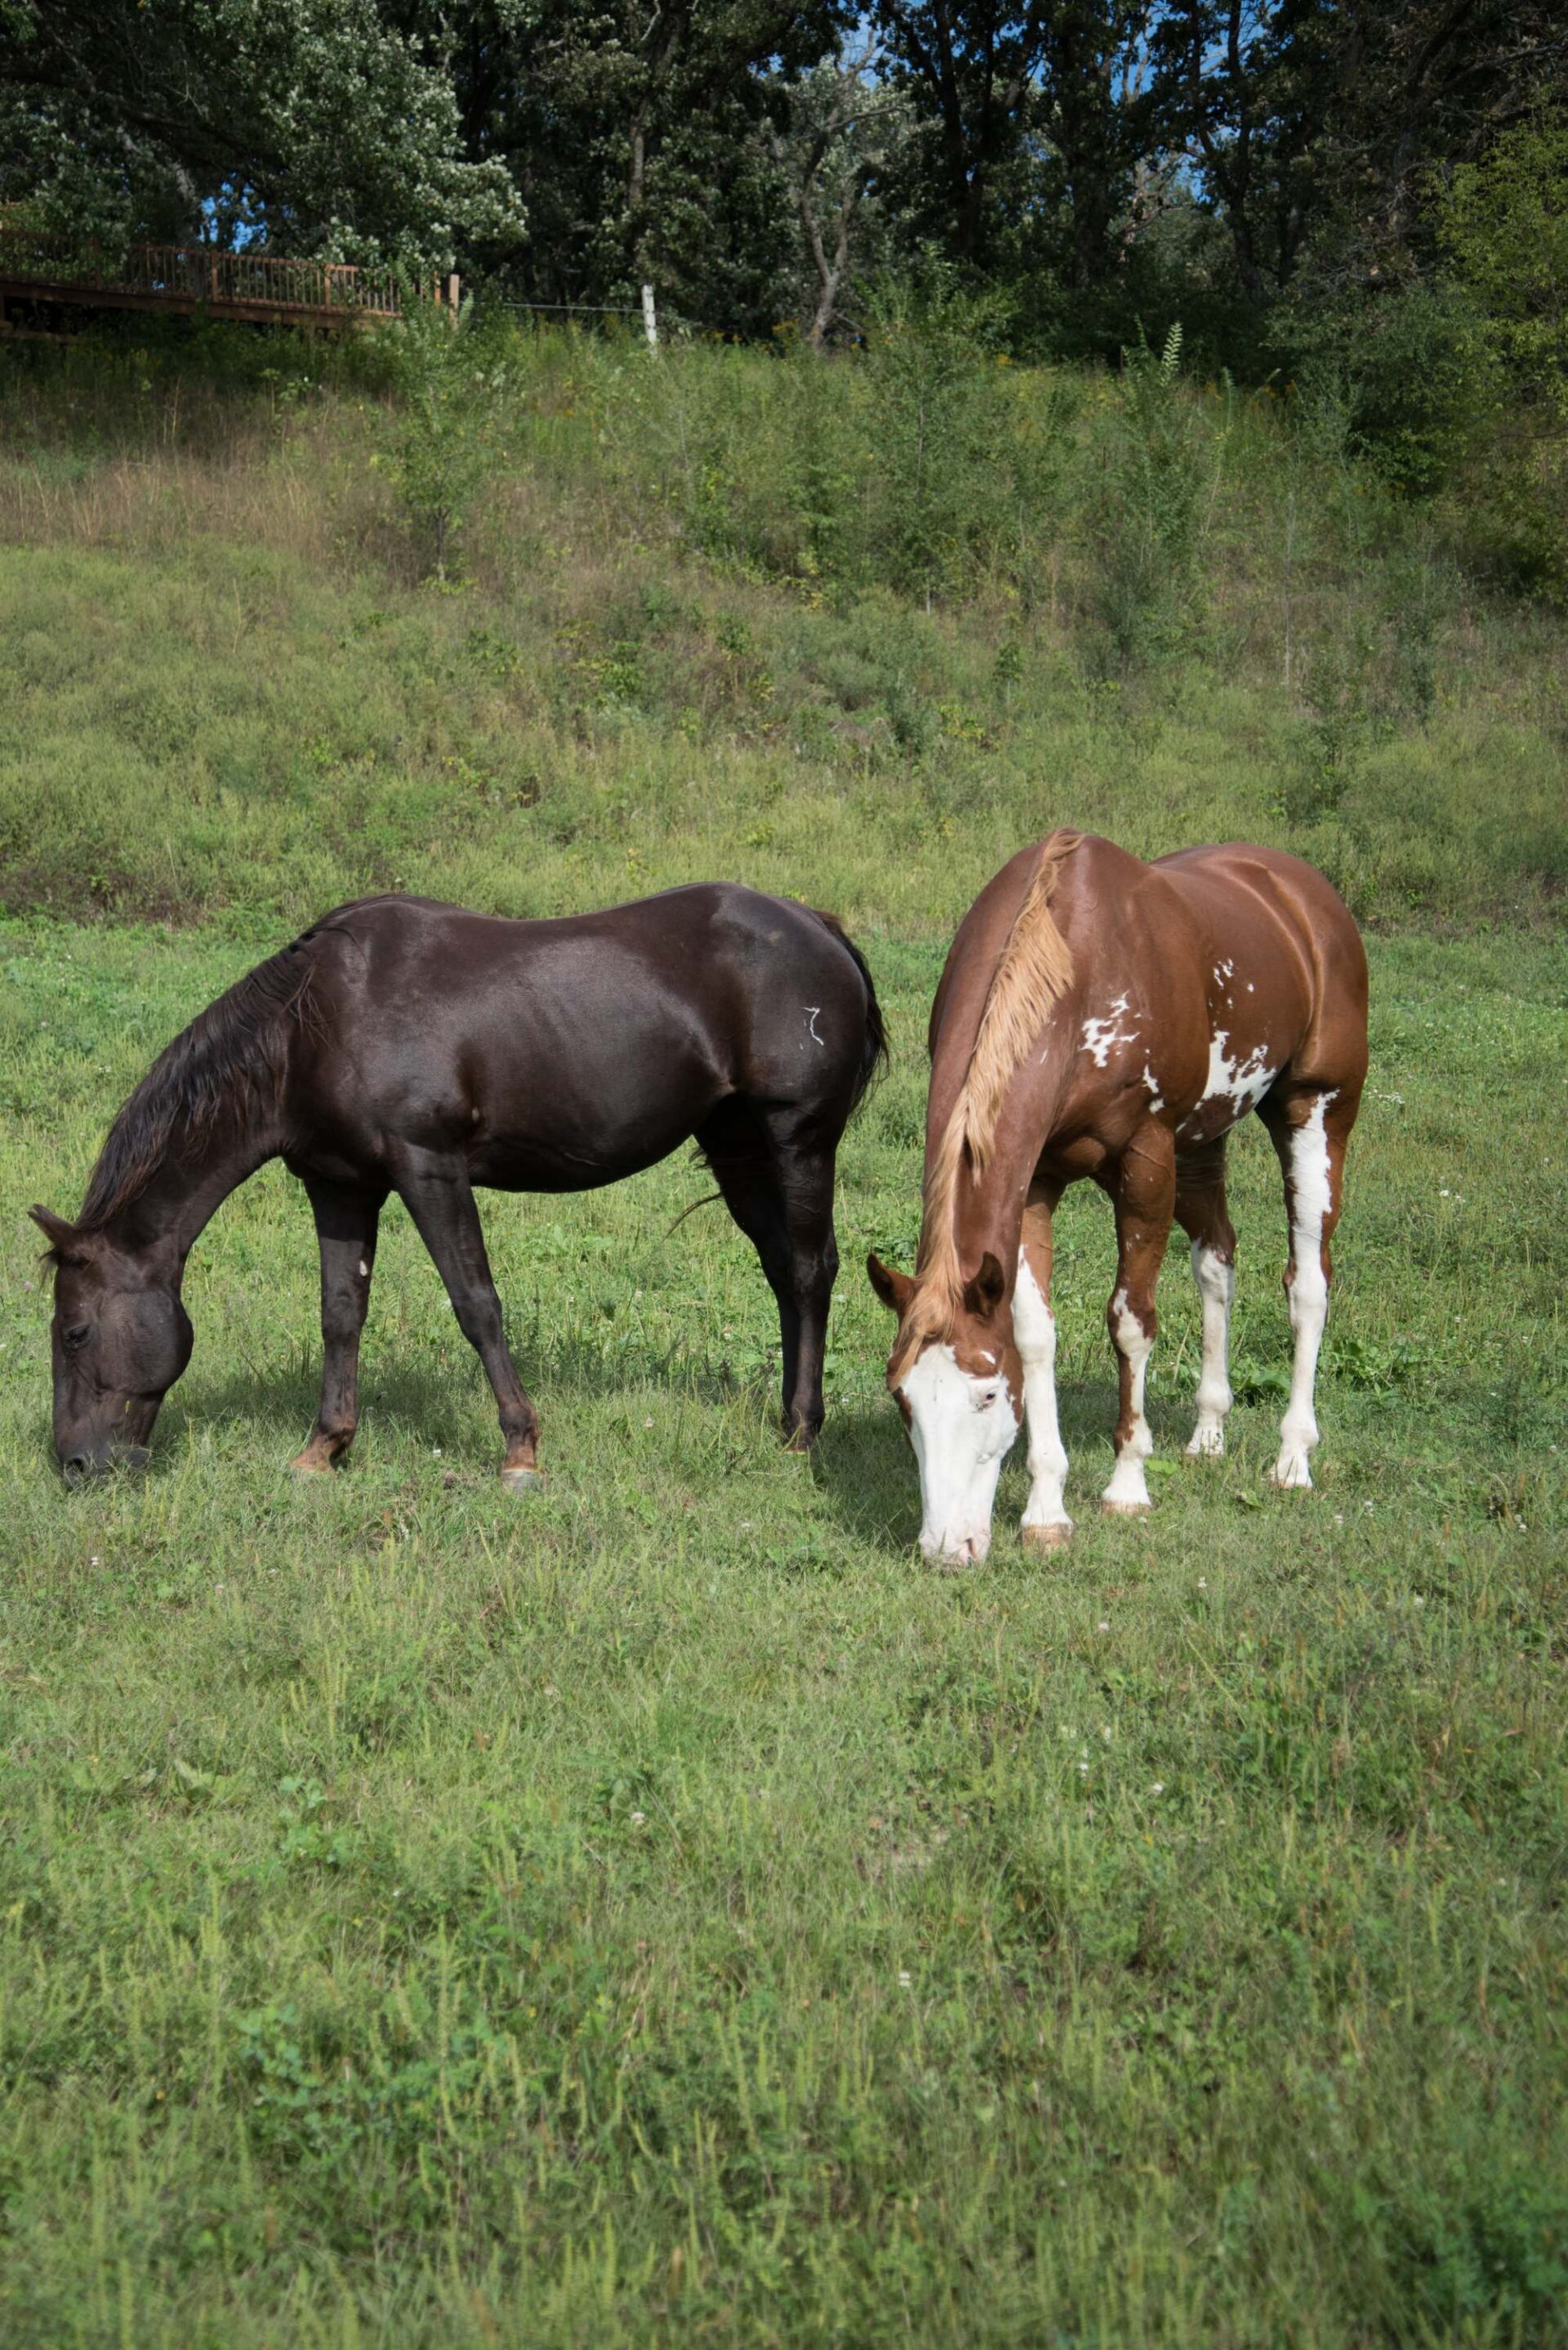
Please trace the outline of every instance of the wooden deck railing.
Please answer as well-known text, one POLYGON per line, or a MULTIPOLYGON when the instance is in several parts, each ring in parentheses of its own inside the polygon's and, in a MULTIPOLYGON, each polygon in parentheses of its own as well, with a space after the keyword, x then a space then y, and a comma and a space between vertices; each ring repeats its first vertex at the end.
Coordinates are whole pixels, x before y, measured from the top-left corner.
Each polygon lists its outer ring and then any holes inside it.
MULTIPOLYGON (((362 267, 324 261, 166 245, 139 245, 116 253, 86 248, 7 224, 0 227, 0 319, 6 296, 109 307, 207 308, 218 316, 343 326, 397 317, 404 305, 397 274, 389 266, 362 267)), ((452 276, 429 288, 436 303, 456 307, 459 282, 452 276)))

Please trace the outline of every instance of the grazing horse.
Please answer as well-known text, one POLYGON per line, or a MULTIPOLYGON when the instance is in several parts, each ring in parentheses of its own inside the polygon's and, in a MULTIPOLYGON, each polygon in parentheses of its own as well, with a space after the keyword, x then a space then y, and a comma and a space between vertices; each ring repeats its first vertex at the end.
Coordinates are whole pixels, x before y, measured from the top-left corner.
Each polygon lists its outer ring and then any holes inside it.
POLYGON ((536 1482, 538 1420, 507 1350, 472 1187, 567 1192, 604 1185, 649 1167, 694 1136, 735 1222, 754 1245, 780 1309, 786 1439, 807 1445, 822 1427, 825 1330, 837 1261, 832 1218, 836 1148, 886 1045, 867 963, 832 917, 736 886, 690 886, 612 910, 556 920, 505 920, 404 895, 372 898, 338 909, 243 979, 167 1047, 115 1119, 75 1223, 35 1208, 55 1266, 54 1442, 68 1482, 121 1459, 140 1463, 162 1399, 189 1362, 192 1332, 180 1295, 187 1253, 223 1198, 275 1156, 306 1186, 319 1237, 324 1357, 320 1410, 296 1471, 328 1471, 347 1453, 358 1422, 358 1359, 383 1202, 395 1191, 409 1211, 494 1390, 505 1447, 502 1476, 514 1491, 536 1482))
POLYGON ((1107 1316, 1121 1376, 1115 1468, 1103 1502, 1110 1513, 1147 1512, 1145 1373, 1156 1330, 1155 1288, 1173 1215, 1188 1234, 1202 1311, 1202 1354, 1191 1454, 1223 1452, 1235 1238, 1225 1203, 1227 1133, 1250 1110, 1265 1124, 1282 1167, 1289 1228, 1288 1291, 1295 1363, 1273 1482, 1310 1487, 1315 1368, 1326 1316, 1332 1236, 1340 1213, 1344 1157, 1367 1069, 1367 975, 1361 939, 1343 902, 1318 872, 1291 856, 1248 846, 1193 848, 1147 864, 1101 838, 1062 831, 1013 858, 986 888, 960 927, 933 1003, 921 1242, 913 1278, 868 1259, 871 1284, 899 1319, 888 1376, 919 1461, 925 1554, 963 1565, 985 1557, 1000 1467, 1027 1412, 1031 1486, 1021 1528, 1026 1544, 1046 1549, 1070 1536, 1054 1384, 1055 1326, 1050 1304, 1053 1213, 1067 1183, 1089 1176, 1107 1192, 1115 1209, 1119 1267, 1107 1316))

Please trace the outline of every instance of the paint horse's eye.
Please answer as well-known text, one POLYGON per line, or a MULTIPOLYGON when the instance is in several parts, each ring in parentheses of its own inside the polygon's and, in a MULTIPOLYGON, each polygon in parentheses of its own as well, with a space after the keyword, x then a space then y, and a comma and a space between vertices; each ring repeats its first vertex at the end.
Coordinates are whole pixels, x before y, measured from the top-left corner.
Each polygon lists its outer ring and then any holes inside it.
POLYGON ((91 1336, 91 1326, 84 1323, 70 1326, 63 1333, 63 1343, 67 1349, 73 1351, 79 1349, 91 1336))
POLYGON ((981 1388, 975 1391, 973 1399, 973 1407, 978 1412, 986 1410, 993 1406, 997 1399, 999 1389, 993 1387, 989 1388, 981 1388))

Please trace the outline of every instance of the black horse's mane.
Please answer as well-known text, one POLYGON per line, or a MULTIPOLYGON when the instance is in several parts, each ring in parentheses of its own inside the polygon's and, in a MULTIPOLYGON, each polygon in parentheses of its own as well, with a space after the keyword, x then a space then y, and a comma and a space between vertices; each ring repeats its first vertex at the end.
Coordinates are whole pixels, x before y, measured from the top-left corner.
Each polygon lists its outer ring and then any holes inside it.
POLYGON ((275 1106, 286 1069, 286 1040, 289 1028, 306 1015, 313 965, 295 943, 254 968, 208 1007, 166 1047, 124 1104, 113 1123, 92 1173, 78 1225, 83 1232, 100 1228, 140 1194, 173 1147, 200 1149, 222 1128, 275 1106))

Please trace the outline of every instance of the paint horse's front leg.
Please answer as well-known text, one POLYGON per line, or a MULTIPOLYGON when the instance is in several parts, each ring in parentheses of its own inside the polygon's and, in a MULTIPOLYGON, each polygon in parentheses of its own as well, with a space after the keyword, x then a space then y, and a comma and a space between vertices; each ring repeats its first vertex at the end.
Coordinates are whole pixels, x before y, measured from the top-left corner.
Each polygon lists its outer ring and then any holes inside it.
POLYGON ((319 1243, 323 1347, 322 1388, 317 1419, 306 1446, 290 1466, 296 1477, 328 1471, 347 1455, 358 1425, 358 1374, 359 1340, 368 1308, 384 1191, 352 1189, 306 1178, 319 1243))
POLYGON ((1056 1327, 1050 1302, 1053 1256, 1052 1219, 1061 1192, 1054 1187, 1033 1189, 1024 1211, 1012 1309, 1014 1338, 1023 1365, 1030 1487, 1020 1532, 1026 1548, 1048 1549, 1066 1544, 1074 1529, 1064 1505, 1064 1483, 1069 1462, 1060 1435, 1055 1383, 1056 1327))
POLYGON ((1102 1505, 1109 1514, 1142 1514, 1151 1507, 1143 1464, 1154 1449, 1144 1409, 1146 1370, 1157 1330, 1156 1286, 1172 1222, 1176 1190, 1174 1139, 1169 1130, 1150 1118, 1134 1135, 1106 1186, 1113 1194, 1116 1222, 1119 1268, 1106 1318, 1118 1360, 1120 1400, 1116 1437, 1116 1464, 1102 1505))
POLYGON ((495 1396, 505 1449, 500 1475, 510 1490, 519 1493, 544 1482, 537 1463, 538 1418, 522 1386, 505 1342, 500 1302, 492 1276, 476 1205, 465 1165, 459 1159, 404 1147, 397 1169, 397 1187, 443 1281, 464 1336, 479 1355, 495 1396))

